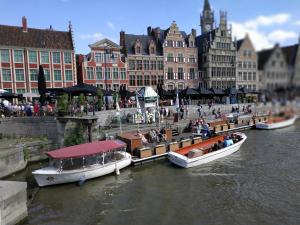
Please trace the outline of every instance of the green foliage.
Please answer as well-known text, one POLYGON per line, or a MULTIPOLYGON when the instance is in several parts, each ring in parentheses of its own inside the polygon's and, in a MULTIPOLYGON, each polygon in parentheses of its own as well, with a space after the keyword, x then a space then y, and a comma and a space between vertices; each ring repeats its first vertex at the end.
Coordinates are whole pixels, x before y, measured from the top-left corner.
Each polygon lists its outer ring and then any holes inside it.
POLYGON ((83 93, 81 93, 78 97, 78 101, 79 105, 84 105, 85 101, 85 97, 83 93))
POLYGON ((100 89, 98 89, 97 94, 97 103, 98 109, 101 109, 103 106, 103 91, 100 89))
POLYGON ((24 147, 23 151, 24 157, 24 161, 25 161, 29 160, 30 156, 30 150, 28 148, 24 147))
POLYGON ((65 94, 61 95, 58 99, 57 105, 58 113, 66 114, 68 111, 69 100, 68 99, 68 94, 65 94))
POLYGON ((117 97, 119 102, 120 99, 120 95, 116 92, 117 93, 113 93, 113 101, 116 102, 117 97))
POLYGON ((84 143, 84 138, 83 134, 84 132, 84 128, 82 124, 80 123, 81 124, 77 124, 76 128, 74 129, 72 133, 71 133, 66 137, 64 141, 64 145, 68 147, 69 146, 77 145, 80 144, 84 143))

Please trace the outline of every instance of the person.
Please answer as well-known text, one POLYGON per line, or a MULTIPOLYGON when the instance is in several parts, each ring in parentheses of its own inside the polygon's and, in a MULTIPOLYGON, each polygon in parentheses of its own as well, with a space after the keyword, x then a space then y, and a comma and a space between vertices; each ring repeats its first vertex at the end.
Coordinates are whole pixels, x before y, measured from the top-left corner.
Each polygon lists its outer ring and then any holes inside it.
POLYGON ((34 107, 34 116, 38 116, 39 110, 39 106, 37 102, 35 102, 34 107))
POLYGON ((212 151, 217 151, 218 149, 218 145, 219 144, 215 143, 212 148, 212 151))
POLYGON ((138 135, 141 139, 144 144, 147 144, 148 142, 144 135, 139 131, 138 130, 138 135))
POLYGON ((222 149, 223 148, 223 144, 221 140, 218 140, 218 149, 222 149))

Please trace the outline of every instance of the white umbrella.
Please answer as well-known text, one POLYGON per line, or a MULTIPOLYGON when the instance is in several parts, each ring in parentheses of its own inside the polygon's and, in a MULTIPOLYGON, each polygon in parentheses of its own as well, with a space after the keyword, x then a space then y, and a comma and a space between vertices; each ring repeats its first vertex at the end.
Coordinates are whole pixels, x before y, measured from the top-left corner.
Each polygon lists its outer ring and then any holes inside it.
POLYGON ((136 102, 137 112, 141 114, 142 113, 139 101, 137 92, 136 94, 136 102))
POLYGON ((9 92, 7 90, 1 89, 0 90, 1 95, 3 93, 9 92))
POLYGON ((176 97, 176 101, 175 105, 176 109, 179 109, 180 105, 179 107, 179 100, 178 91, 176 97))
POLYGON ((25 97, 32 98, 36 98, 40 97, 40 95, 36 93, 27 92, 22 94, 24 98, 25 97))

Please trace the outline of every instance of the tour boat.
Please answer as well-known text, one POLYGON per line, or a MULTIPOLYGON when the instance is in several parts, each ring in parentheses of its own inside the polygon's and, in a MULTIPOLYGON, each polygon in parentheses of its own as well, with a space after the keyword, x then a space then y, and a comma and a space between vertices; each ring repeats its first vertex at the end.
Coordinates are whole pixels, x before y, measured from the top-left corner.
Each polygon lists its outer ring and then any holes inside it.
POLYGON ((234 135, 236 137, 237 141, 231 145, 227 147, 223 147, 219 149, 212 151, 212 147, 220 141, 223 142, 226 136, 224 135, 220 135, 209 139, 199 143, 191 146, 185 147, 175 152, 169 152, 168 157, 171 162, 176 165, 184 168, 188 168, 198 166, 229 155, 239 150, 241 146, 247 138, 245 134, 236 132, 234 135))
POLYGON ((256 124, 255 127, 258 129, 263 129, 268 130, 282 128, 290 126, 294 124, 297 118, 297 116, 294 116, 286 118, 284 117, 274 117, 265 122, 261 122, 256 124))
POLYGON ((46 153, 50 160, 49 166, 44 168, 39 169, 32 172, 37 182, 40 187, 65 183, 78 182, 82 182, 88 179, 91 179, 109 174, 114 172, 119 173, 119 170, 130 165, 131 163, 131 155, 126 152, 126 144, 119 140, 107 140, 105 141, 101 141, 67 147, 52 151, 46 153))

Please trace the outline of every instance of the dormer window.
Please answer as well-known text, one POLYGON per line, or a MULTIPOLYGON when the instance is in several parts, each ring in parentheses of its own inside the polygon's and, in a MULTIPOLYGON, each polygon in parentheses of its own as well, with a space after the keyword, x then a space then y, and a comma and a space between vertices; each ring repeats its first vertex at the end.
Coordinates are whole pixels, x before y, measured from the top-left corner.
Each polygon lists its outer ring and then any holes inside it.
POLYGON ((141 44, 139 39, 137 39, 135 45, 135 54, 141 54, 142 49, 141 48, 141 44))
POLYGON ((140 46, 137 46, 136 49, 136 54, 140 54, 141 53, 141 49, 140 46))
POLYGON ((155 54, 155 50, 153 46, 151 47, 150 48, 150 54, 155 54))

